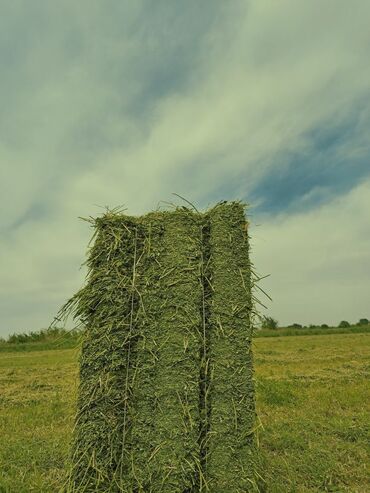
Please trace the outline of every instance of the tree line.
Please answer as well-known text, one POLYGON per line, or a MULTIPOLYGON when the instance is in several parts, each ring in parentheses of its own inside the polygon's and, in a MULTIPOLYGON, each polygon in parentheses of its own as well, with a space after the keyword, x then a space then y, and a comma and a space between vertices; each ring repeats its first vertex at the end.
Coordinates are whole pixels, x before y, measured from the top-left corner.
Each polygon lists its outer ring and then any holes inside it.
MULTIPOLYGON (((278 320, 270 316, 263 316, 261 319, 261 329, 277 330, 280 326, 278 320)), ((347 328, 353 326, 365 326, 370 324, 370 321, 366 318, 361 318, 355 323, 351 323, 346 320, 341 320, 336 327, 341 328, 347 328)), ((286 327, 290 328, 294 328, 298 329, 303 328, 305 329, 310 328, 329 328, 329 325, 324 323, 320 325, 314 325, 312 324, 308 325, 304 325, 294 322, 296 323, 291 324, 286 327)))

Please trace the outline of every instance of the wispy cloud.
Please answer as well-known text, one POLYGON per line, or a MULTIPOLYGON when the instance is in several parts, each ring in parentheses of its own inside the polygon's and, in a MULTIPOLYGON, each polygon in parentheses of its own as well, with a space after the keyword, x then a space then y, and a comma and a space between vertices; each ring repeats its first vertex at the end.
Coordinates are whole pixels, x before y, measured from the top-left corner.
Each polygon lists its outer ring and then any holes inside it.
MULTIPOLYGON (((327 3, 286 0, 278 3, 263 0, 247 2, 132 2, 50 2, 3 1, 0 23, 0 59, 2 68, 0 134, 1 183, 0 260, 3 332, 48 324, 57 306, 82 282, 82 273, 78 271, 90 231, 75 218, 101 212, 94 204, 115 206, 124 203, 131 213, 141 213, 156 206, 160 199, 169 200, 175 191, 204 206, 220 199, 242 198, 253 203, 255 220, 262 220, 267 232, 277 215, 312 219, 313 210, 317 221, 338 195, 349 196, 370 173, 368 140, 369 120, 370 67, 367 62, 370 36, 367 26, 370 6, 364 1, 327 3)), ((279 316, 289 320, 292 309, 286 306, 279 316)), ((357 225, 365 218, 358 213, 351 221, 357 225)), ((261 257, 261 270, 266 270, 266 261, 261 257)), ((275 275, 278 287, 283 278, 275 275)))
POLYGON ((263 289, 272 295, 274 301, 261 300, 268 304, 269 311, 283 323, 338 323, 342 320, 358 321, 362 317, 369 318, 369 309, 368 296, 370 269, 370 235, 368 226, 368 211, 370 207, 370 179, 342 196, 338 196, 330 202, 308 212, 302 212, 295 214, 282 214, 264 219, 262 225, 254 228, 253 249, 253 257, 257 268, 263 267, 263 273, 271 275, 262 282, 263 289))
POLYGON ((370 126, 370 114, 369 109, 365 104, 365 108, 354 108, 352 114, 348 115, 342 120, 338 117, 329 121, 324 125, 319 125, 305 135, 305 145, 298 150, 291 152, 284 152, 275 154, 275 165, 256 185, 249 196, 259 204, 258 211, 272 213, 290 210, 291 212, 308 209, 329 201, 333 196, 346 193, 363 180, 370 176, 370 144, 367 133, 370 126))

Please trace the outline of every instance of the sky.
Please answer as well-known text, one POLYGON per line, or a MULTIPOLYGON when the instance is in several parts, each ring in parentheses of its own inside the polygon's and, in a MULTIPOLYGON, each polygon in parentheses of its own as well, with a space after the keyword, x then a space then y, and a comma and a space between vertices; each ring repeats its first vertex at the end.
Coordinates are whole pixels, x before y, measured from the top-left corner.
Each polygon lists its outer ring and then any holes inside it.
POLYGON ((269 275, 259 284, 273 299, 260 298, 267 307, 261 311, 279 320, 280 324, 336 324, 370 317, 370 63, 369 1, 365 0, 281 0, 183 1, 62 0, 53 3, 48 0, 0 0, 0 319, 0 336, 47 327, 63 303, 84 284, 85 271, 82 266, 92 229, 78 217, 97 216, 107 207, 124 206, 129 214, 141 214, 156 208, 163 201, 179 202, 172 193, 180 194, 203 209, 220 200, 243 200, 249 204, 252 262, 260 276, 269 275))

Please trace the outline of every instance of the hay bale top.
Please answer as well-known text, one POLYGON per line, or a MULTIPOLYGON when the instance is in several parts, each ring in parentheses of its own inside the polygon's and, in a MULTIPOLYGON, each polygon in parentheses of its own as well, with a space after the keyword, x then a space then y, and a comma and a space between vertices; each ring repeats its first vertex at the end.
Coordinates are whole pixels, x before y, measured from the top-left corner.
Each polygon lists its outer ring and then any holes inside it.
POLYGON ((165 222, 175 216, 181 216, 188 215, 207 219, 216 212, 225 213, 229 217, 235 214, 240 216, 241 212, 245 218, 245 211, 248 206, 247 203, 240 201, 220 201, 214 206, 204 211, 198 211, 193 205, 191 208, 186 206, 175 206, 171 209, 152 211, 143 215, 133 215, 125 214, 124 210, 118 209, 107 210, 104 214, 95 218, 91 217, 86 220, 96 227, 102 227, 105 225, 111 225, 113 226, 123 221, 133 225, 139 225, 149 220, 165 222))

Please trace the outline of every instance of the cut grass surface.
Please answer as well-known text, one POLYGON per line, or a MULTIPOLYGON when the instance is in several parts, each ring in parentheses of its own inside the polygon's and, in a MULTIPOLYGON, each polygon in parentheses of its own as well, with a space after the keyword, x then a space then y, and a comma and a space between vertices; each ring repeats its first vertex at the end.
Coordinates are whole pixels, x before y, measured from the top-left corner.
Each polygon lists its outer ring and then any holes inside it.
POLYGON ((0 493, 57 492, 65 476, 65 463, 69 448, 71 431, 75 406, 76 388, 76 373, 77 351, 73 350, 50 351, 19 353, 1 353, 0 361, 0 493))
MULTIPOLYGON (((259 443, 264 455, 268 492, 279 493, 337 492, 370 493, 369 471, 370 413, 369 361, 370 353, 370 334, 341 334, 324 337, 317 336, 273 338, 260 338, 253 343, 257 384, 257 410, 262 425, 259 429, 259 443)), ((0 357, 0 493, 55 493, 62 484, 64 475, 75 410, 77 381, 77 350, 70 350, 2 353, 0 357)))
POLYGON ((370 390, 368 381, 369 373, 370 338, 368 334, 322 336, 292 337, 280 339, 260 339, 255 343, 258 348, 256 352, 258 411, 264 428, 260 438, 261 448, 265 452, 267 479, 270 492, 369 492, 370 488, 366 472, 366 466, 369 462, 369 433, 370 411, 369 404, 370 390))

